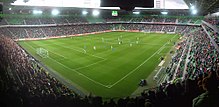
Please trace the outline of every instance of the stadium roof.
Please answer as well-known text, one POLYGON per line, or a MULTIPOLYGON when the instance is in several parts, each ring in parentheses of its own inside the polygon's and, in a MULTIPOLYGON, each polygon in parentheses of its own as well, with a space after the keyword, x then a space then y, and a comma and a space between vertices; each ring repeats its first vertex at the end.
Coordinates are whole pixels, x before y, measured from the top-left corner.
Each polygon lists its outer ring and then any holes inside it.
MULTIPOLYGON (((219 0, 165 0, 166 4, 165 2, 165 8, 168 9, 173 9, 177 7, 181 9, 191 8, 191 6, 195 6, 196 9, 200 15, 205 15, 209 13, 212 13, 219 12, 219 0)), ((5 4, 10 3, 14 3, 16 1, 31 1, 29 0, 0 0, 0 2, 4 2, 5 4)), ((48 1, 46 0, 37 0, 38 2, 41 1, 48 1)), ((78 3, 78 0, 70 0, 73 1, 77 1, 78 3)), ((97 0, 90 0, 93 1, 99 1, 97 0)), ((56 0, 56 1, 60 1, 60 0, 56 0)), ((63 0, 61 0, 61 1, 65 1, 63 0)))
POLYGON ((219 12, 219 0, 184 0, 187 5, 190 6, 195 6, 199 12, 201 14, 205 15, 209 13, 212 13, 219 12))
MULTIPOLYGON (((102 0, 81 0, 79 1, 81 2, 77 2, 80 0, 54 0, 53 1, 52 3, 51 0, 17 0, 11 5, 18 5, 35 6, 47 6, 64 7, 84 7, 86 8, 91 7, 95 8, 100 7, 101 1, 102 0), (25 1, 27 2, 24 2, 25 1)), ((188 9, 188 7, 183 0, 159 0, 160 1, 159 3, 159 7, 157 8, 168 9, 188 9)), ((154 0, 155 6, 156 9, 156 2, 157 0, 154 0)))
MULTIPOLYGON (((12 14, 16 13, 21 14, 30 14, 35 10, 39 10, 43 12, 43 14, 51 13, 50 12, 51 10, 56 9, 60 11, 60 15, 64 15, 71 14, 71 15, 75 14, 80 15, 85 9, 90 15, 91 11, 96 10, 94 9, 86 8, 68 7, 56 7, 38 6, 4 6, 4 13, 7 14, 12 14)), ((168 12, 168 15, 179 16, 189 16, 191 14, 189 10, 187 9, 164 9, 166 10, 160 9, 145 9, 141 10, 137 9, 133 11, 139 11, 142 13, 139 15, 161 15, 161 12, 166 11, 164 12, 168 12)), ((115 10, 115 9, 111 9, 111 10, 107 9, 96 9, 99 10, 101 13, 101 15, 109 14, 111 15, 112 10, 115 10)), ((122 10, 118 10, 119 14, 119 16, 127 15, 131 15, 133 13, 131 12, 130 12, 122 10)))

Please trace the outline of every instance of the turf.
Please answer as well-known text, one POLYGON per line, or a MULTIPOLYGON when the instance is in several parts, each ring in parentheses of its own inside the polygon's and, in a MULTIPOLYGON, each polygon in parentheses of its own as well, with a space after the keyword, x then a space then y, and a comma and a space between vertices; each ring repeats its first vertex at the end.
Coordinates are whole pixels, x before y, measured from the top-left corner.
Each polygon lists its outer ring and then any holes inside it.
POLYGON ((93 34, 85 36, 79 36, 75 37, 54 39, 31 41, 20 41, 19 44, 37 59, 60 75, 66 80, 71 82, 75 87, 79 89, 83 92, 87 93, 89 92, 106 98, 113 97, 122 97, 131 95, 138 87, 139 79, 146 78, 151 73, 160 62, 159 58, 166 55, 172 47, 174 41, 176 41, 179 36, 174 34, 161 34, 151 33, 129 32, 107 32, 109 33, 93 34), (36 54, 36 48, 41 48, 48 50, 49 54, 49 58, 42 58, 36 54), (120 40, 122 43, 118 44, 120 40), (96 51, 94 48, 95 45, 96 51))

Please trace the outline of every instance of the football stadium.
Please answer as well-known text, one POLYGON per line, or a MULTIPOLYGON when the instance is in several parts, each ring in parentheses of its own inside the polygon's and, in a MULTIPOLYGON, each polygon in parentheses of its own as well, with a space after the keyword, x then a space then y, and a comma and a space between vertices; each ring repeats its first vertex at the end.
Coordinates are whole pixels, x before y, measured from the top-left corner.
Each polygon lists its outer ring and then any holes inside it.
POLYGON ((70 107, 76 106, 83 107, 219 107, 219 0, 130 0, 124 1, 120 0, 116 1, 110 0, 56 0, 52 1, 48 0, 0 0, 0 67, 1 71, 0 78, 0 106, 5 107, 70 107))

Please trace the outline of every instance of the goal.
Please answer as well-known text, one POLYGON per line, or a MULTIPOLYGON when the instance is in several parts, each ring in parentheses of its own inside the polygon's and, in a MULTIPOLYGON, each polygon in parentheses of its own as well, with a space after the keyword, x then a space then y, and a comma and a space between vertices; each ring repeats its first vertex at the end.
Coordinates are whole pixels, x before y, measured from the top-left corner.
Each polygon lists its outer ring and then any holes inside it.
POLYGON ((36 51, 37 54, 43 58, 48 58, 49 56, 49 54, 47 50, 43 48, 37 48, 36 51))

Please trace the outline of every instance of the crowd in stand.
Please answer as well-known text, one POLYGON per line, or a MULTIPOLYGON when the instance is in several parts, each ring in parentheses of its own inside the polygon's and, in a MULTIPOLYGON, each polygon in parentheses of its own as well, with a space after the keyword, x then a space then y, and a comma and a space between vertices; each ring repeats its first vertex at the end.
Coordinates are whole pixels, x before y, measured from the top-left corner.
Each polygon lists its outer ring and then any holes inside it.
POLYGON ((176 71, 177 67, 177 63, 178 64, 180 60, 182 55, 183 55, 184 48, 187 47, 187 40, 185 39, 183 40, 177 44, 178 48, 177 46, 178 50, 177 48, 176 52, 172 58, 172 60, 169 65, 169 67, 167 67, 166 72, 167 72, 169 77, 168 81, 171 81, 174 77, 175 76, 177 75, 174 73, 178 71, 176 71))
POLYGON ((74 97, 77 97, 74 93, 47 72, 44 69, 39 66, 38 62, 37 62, 30 56, 15 42, 13 40, 9 38, 4 35, 5 36, 1 36, 0 41, 0 54, 1 58, 0 61, 2 70, 1 81, 2 82, 1 87, 1 103, 2 103, 4 107, 5 105, 10 106, 44 106, 44 103, 51 104, 54 102, 50 102, 64 95, 70 95, 74 97), (13 103, 9 102, 12 101, 13 103))
POLYGON ((121 26, 123 30, 140 30, 141 27, 142 29, 142 25, 140 24, 122 24, 121 26))
POLYGON ((200 75, 202 75, 208 71, 213 69, 215 72, 216 68, 216 65, 219 61, 219 53, 215 48, 215 46, 211 43, 210 39, 207 35, 205 31, 202 29, 199 28, 194 31, 191 31, 191 34, 183 37, 186 37, 183 41, 177 44, 178 48, 175 55, 173 56, 172 61, 169 68, 167 68, 167 72, 169 73, 170 80, 172 80, 174 78, 195 78, 200 75))
POLYGON ((150 32, 152 27, 154 26, 152 25, 146 25, 141 28, 141 29, 146 32, 150 32))
MULTIPOLYGON (((48 73, 35 62, 35 60, 25 53, 25 51, 11 39, 7 37, 0 37, 1 60, 0 58, 1 65, 0 67, 5 71, 0 74, 1 89, 0 87, 1 98, 5 98, 0 103, 4 106, 30 106, 34 107, 45 106, 50 106, 59 107, 63 106, 67 107, 74 106, 99 107, 134 107, 132 106, 141 107, 159 107, 163 106, 174 107, 193 107, 199 107, 205 104, 211 105, 211 107, 218 107, 218 101, 219 97, 218 88, 218 72, 219 68, 213 69, 209 69, 206 73, 198 75, 192 79, 187 79, 181 82, 177 81, 172 83, 164 83, 157 87, 156 88, 144 91, 140 96, 133 98, 127 97, 118 99, 118 101, 114 101, 112 98, 110 101, 103 101, 102 97, 89 96, 82 98, 78 96, 63 85, 57 80, 48 73), (211 96, 209 97, 203 98, 200 96, 211 96), (196 96, 201 95, 198 97, 196 96)), ((200 37, 197 37, 198 42, 200 37)), ((197 42, 196 39, 193 41, 197 42)))
POLYGON ((178 21, 178 23, 189 23, 191 20, 188 18, 179 18, 178 21))
POLYGON ((188 30, 188 26, 178 26, 176 29, 176 33, 183 33, 187 28, 188 30))
POLYGON ((161 32, 163 27, 164 26, 158 25, 153 25, 152 29, 151 27, 151 32, 161 32))
POLYGON ((204 25, 206 29, 212 38, 216 43, 219 47, 219 32, 214 31, 213 29, 209 27, 204 25))
POLYGON ((177 26, 171 25, 168 25, 164 26, 164 27, 162 31, 165 32, 174 32, 176 27, 177 26))
POLYGON ((28 18, 24 18, 16 17, 4 18, 4 19, 0 21, 0 25, 36 25, 51 24, 63 24, 78 23, 88 23, 86 19, 83 17, 71 17, 73 16, 66 17, 58 16, 53 18, 49 17, 42 17, 30 18, 32 17, 28 18))
POLYGON ((24 20, 27 26, 28 25, 40 25, 40 19, 36 18, 24 18, 24 20))
POLYGON ((180 26, 162 25, 157 25, 139 24, 81 24, 79 25, 67 25, 55 26, 29 27, 6 27, 0 28, 0 32, 3 34, 6 34, 12 36, 10 37, 14 39, 31 38, 40 38, 58 36, 64 36, 80 34, 87 33, 103 31, 110 30, 135 30, 149 32, 170 32, 175 33, 173 32, 179 33, 183 34, 182 35, 192 28, 193 27, 185 26, 180 26))
POLYGON ((176 18, 165 18, 165 22, 168 23, 176 23, 176 18))
POLYGON ((187 76, 192 77, 197 77, 198 75, 202 75, 210 70, 216 70, 217 62, 219 62, 219 52, 216 51, 215 46, 211 43, 210 39, 207 35, 203 30, 193 33, 195 34, 192 34, 197 36, 193 36, 194 40, 192 46, 190 54, 191 55, 189 59, 190 60, 187 68, 187 72, 188 72, 187 76))
POLYGON ((154 17, 153 22, 158 22, 162 23, 165 22, 165 18, 155 18, 154 17))
MULTIPOLYGON (((1 89, 0 87, 1 98, 5 98, 0 103, 4 106, 24 106, 39 107, 50 106, 59 107, 63 106, 67 107, 74 106, 99 107, 158 107, 164 106, 173 107, 193 107, 200 107, 200 105, 207 104, 212 106, 210 107, 218 107, 218 101, 219 97, 218 88, 218 72, 219 68, 215 69, 211 69, 207 71, 207 72, 192 79, 187 79, 181 82, 177 81, 172 83, 164 83, 157 87, 156 88, 144 91, 140 96, 133 98, 127 97, 118 99, 118 101, 114 101, 112 98, 110 101, 103 101, 102 97, 88 96, 83 98, 78 96, 63 85, 57 80, 48 73, 42 68, 18 45, 11 39, 7 37, 0 37, 0 48, 2 51, 0 52, 1 58, 1 68, 5 71, 0 74, 1 89), (210 98, 207 97, 203 99, 200 99, 204 96, 210 96, 210 98), (197 96, 201 94, 198 98, 197 96), (207 99, 211 99, 210 101, 207 99)), ((198 39, 201 37, 197 37, 197 41, 198 39)))
POLYGON ((219 20, 218 16, 216 17, 205 18, 204 21, 205 21, 219 28, 219 20))
MULTIPOLYGON (((23 17, 7 17, 0 21, 0 25, 36 25, 53 24, 72 24, 85 23, 89 23, 89 18, 93 19, 91 18, 93 17, 89 17, 85 18, 84 16, 62 16, 50 17, 46 16, 44 17, 27 17, 29 18, 23 17)), ((196 23, 199 19, 180 18, 176 18, 154 17, 130 17, 119 16, 115 17, 98 17, 94 19, 100 19, 102 23, 111 22, 145 22, 162 23, 185 23, 183 24, 190 23, 196 23)), ((214 23, 216 23, 215 21, 214 23)), ((200 22, 199 24, 201 24, 200 22)))
MULTIPOLYGON (((73 106, 96 107, 159 107, 163 106, 172 107, 206 107, 206 103, 210 107, 218 107, 219 105, 218 98, 219 100, 219 54, 202 28, 187 26, 156 25, 138 24, 83 24, 79 25, 56 26, 38 27, 16 27, 0 28, 1 35, 0 38, 0 67, 3 71, 0 76, 0 97, 4 99, 0 101, 1 105, 6 106, 26 106, 41 107, 47 106, 62 107, 60 106, 68 107, 73 106), (140 96, 133 98, 128 97, 124 98, 119 98, 117 102, 112 99, 108 101, 103 101, 103 98, 98 96, 91 96, 81 97, 69 89, 45 70, 40 65, 37 61, 25 52, 13 39, 20 38, 33 38, 57 36, 70 35, 112 30, 115 25, 117 29, 126 30, 142 30, 154 32, 174 32, 184 34, 182 41, 177 44, 178 48, 172 59, 172 61, 166 71, 170 75, 168 80, 173 82, 166 82, 153 89, 145 90, 140 96), (178 78, 186 77, 182 81, 178 81, 178 78)), ((218 34, 208 28, 207 31, 211 32, 211 36, 214 41, 218 43, 218 34)), ((45 20, 44 21, 39 21, 40 24, 50 24, 48 23, 58 22, 62 23, 62 20, 56 19, 51 22, 51 20, 45 20)), ((173 22, 177 19, 170 20, 164 19, 156 19, 155 22, 164 22, 162 21, 173 22)), ((24 23, 37 24, 34 22, 24 21, 24 23)), ((71 20, 64 20, 66 22, 71 23, 71 20)))
POLYGON ((148 17, 144 17, 146 18, 143 18, 142 22, 152 22, 153 18, 148 17))
POLYGON ((0 32, 4 34, 6 33, 7 34, 13 36, 11 37, 15 39, 22 38, 40 38, 56 36, 62 36, 71 35, 87 33, 103 31, 110 30, 112 29, 110 24, 106 24, 92 25, 86 24, 88 25, 80 25, 62 26, 57 26, 39 27, 16 27, 4 28, 0 28, 0 32), (15 35, 17 36, 14 36, 15 35))

